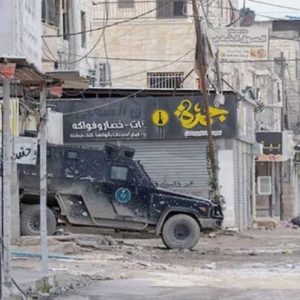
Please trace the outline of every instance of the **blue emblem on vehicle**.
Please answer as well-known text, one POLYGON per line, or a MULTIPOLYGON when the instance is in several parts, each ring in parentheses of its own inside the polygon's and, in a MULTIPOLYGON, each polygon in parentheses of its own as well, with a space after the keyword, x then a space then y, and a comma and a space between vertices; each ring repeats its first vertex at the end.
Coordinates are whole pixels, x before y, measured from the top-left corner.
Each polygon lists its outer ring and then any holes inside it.
POLYGON ((115 196, 116 200, 120 203, 128 203, 131 199, 131 194, 130 190, 129 190, 126 188, 120 188, 116 191, 115 196))

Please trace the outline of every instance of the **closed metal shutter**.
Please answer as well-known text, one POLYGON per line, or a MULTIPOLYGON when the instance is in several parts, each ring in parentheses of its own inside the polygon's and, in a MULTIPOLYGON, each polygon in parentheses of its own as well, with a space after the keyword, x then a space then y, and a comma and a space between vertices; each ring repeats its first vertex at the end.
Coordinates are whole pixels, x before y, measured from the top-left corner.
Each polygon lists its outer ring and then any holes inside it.
MULTIPOLYGON (((122 144, 133 148, 137 151, 136 152, 134 159, 141 161, 152 180, 157 182, 161 187, 187 193, 199 196, 208 197, 209 186, 208 185, 208 178, 206 156, 207 140, 152 140, 141 140, 139 141, 123 141, 122 144)), ((104 143, 98 143, 90 146, 104 147, 104 143)))
POLYGON ((252 202, 252 166, 251 145, 239 140, 235 140, 234 145, 234 159, 235 181, 235 209, 236 225, 239 230, 245 230, 252 226, 252 213, 251 208, 252 202))

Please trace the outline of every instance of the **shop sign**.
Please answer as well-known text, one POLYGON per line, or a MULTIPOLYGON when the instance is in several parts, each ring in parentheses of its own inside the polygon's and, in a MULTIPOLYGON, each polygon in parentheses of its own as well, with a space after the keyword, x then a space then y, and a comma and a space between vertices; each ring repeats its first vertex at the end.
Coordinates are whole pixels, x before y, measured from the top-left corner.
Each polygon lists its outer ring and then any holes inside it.
POLYGON ((220 59, 223 60, 237 61, 242 60, 263 60, 267 59, 268 51, 268 28, 261 28, 227 27, 222 28, 210 28, 208 31, 209 35, 219 50, 220 59))
POLYGON ((256 132, 256 141, 262 145, 263 149, 263 154, 258 156, 257 159, 259 161, 265 161, 269 162, 273 161, 282 162, 290 160, 288 159, 293 159, 295 151, 294 152, 293 131, 285 131, 283 132, 256 132))
POLYGON ((109 98, 87 99, 75 101, 61 100, 55 102, 58 111, 64 114, 63 120, 64 134, 64 143, 82 143, 100 140, 139 139, 174 139, 199 138, 207 136, 207 124, 211 123, 212 133, 214 137, 232 138, 236 136, 236 99, 232 94, 225 102, 225 106, 215 107, 213 103, 214 96, 212 96, 209 102, 209 119, 207 121, 202 97, 143 97, 123 99, 121 98, 109 98))
POLYGON ((283 160, 283 156, 281 155, 272 155, 274 154, 266 155, 262 154, 257 157, 257 160, 261 162, 282 162, 283 160))

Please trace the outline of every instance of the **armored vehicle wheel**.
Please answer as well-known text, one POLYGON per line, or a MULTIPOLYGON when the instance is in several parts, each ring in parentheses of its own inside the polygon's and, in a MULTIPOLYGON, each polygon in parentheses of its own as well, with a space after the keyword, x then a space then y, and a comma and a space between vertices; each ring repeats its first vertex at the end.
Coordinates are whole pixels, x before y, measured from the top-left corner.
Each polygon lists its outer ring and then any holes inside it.
MULTIPOLYGON (((21 218, 20 222, 21 228, 20 227, 21 235, 29 236, 38 235, 40 234, 40 205, 30 205, 24 209, 21 214, 21 218)), ((48 207, 47 209, 47 234, 49 235, 53 235, 56 229, 56 219, 54 213, 48 207)))
POLYGON ((166 221, 163 227, 162 234, 162 238, 164 243, 168 248, 175 249, 192 249, 197 243, 200 237, 200 229, 198 223, 191 217, 187 215, 182 214, 178 214, 171 217, 166 221))

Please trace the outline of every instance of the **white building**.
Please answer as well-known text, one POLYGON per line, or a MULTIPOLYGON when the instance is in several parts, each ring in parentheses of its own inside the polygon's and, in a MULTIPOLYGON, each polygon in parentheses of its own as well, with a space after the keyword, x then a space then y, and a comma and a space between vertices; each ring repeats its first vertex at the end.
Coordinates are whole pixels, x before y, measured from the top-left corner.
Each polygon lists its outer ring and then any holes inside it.
POLYGON ((69 82, 74 87, 79 87, 82 80, 87 77, 90 67, 91 60, 89 58, 89 53, 93 45, 91 29, 92 25, 93 11, 93 0, 42 0, 42 33, 43 41, 42 45, 43 57, 43 72, 51 72, 55 71, 58 77, 62 77, 65 81, 69 82))

